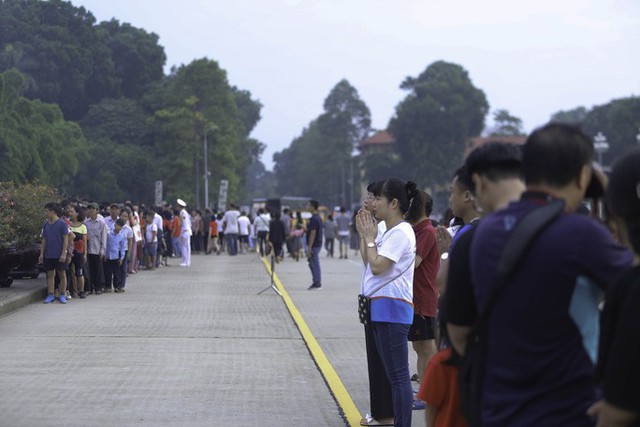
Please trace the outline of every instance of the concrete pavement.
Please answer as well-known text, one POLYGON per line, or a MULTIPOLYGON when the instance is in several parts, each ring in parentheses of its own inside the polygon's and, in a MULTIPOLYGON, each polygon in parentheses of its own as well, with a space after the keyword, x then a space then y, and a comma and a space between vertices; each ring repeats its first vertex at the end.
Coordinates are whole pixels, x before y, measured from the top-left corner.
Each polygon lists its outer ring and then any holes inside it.
MULTIPOLYGON (((260 259, 254 254, 231 257, 224 255, 194 256, 192 268, 187 269, 174 266, 129 276, 126 294, 105 294, 71 302, 65 306, 33 304, 0 319, 0 426, 64 425, 75 426, 178 425, 214 426, 285 425, 340 426, 346 422, 281 298, 270 290, 260 295, 255 294, 269 285, 269 277, 260 259)), ((307 291, 311 275, 305 261, 296 262, 290 259, 276 266, 276 274, 360 413, 368 412, 368 388, 363 332, 357 319, 356 302, 360 278, 360 266, 355 258, 347 260, 328 259, 322 254, 323 290, 307 291)), ((424 426, 423 411, 414 413, 414 426, 424 426)), ((410 353, 413 373, 416 358, 410 353)))

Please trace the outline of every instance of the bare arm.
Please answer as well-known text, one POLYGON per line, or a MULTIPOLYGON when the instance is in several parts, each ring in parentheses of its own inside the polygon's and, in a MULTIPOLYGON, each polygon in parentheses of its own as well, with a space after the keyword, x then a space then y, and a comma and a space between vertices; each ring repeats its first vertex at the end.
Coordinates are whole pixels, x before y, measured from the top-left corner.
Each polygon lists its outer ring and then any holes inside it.
POLYGON ((69 234, 65 234, 63 238, 63 247, 62 252, 60 256, 60 261, 64 261, 66 260, 69 237, 69 234))
POLYGON ((460 355, 464 355, 466 349, 467 337, 472 327, 466 326, 454 325, 450 323, 447 323, 447 329, 451 343, 453 347, 460 355))
POLYGON ((417 269, 420 265, 423 260, 423 259, 420 255, 416 255, 415 258, 415 267, 413 268, 417 269))
POLYGON ((443 259, 445 260, 441 260, 440 268, 437 274, 436 278, 436 282, 438 289, 439 295, 443 295, 445 291, 449 269, 449 263, 448 259, 443 259))

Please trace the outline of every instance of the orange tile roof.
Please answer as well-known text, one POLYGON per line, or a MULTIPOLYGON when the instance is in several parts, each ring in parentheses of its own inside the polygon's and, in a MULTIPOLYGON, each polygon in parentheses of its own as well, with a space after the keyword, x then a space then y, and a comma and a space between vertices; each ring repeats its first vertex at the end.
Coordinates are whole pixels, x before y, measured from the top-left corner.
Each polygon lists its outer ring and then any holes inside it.
POLYGON ((387 130, 383 130, 377 132, 373 135, 363 140, 360 144, 360 146, 379 145, 390 145, 395 143, 395 139, 387 130))

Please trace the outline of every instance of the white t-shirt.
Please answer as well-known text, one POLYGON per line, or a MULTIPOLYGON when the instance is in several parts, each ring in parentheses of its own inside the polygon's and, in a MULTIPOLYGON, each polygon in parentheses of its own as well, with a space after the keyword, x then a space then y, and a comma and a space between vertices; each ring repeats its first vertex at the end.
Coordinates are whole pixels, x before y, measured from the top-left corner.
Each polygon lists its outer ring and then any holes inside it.
POLYGON ((413 298, 413 283, 416 243, 413 228, 406 222, 402 222, 377 237, 376 242, 378 255, 393 261, 393 265, 388 271, 376 276, 371 271, 370 265, 367 265, 364 273, 361 292, 366 295, 370 295, 376 288, 394 279, 391 283, 387 284, 374 294, 373 297, 385 297, 404 300, 412 304, 413 298))
POLYGON ((146 229, 145 235, 147 244, 148 243, 153 243, 157 242, 157 225, 154 222, 147 224, 146 229), (155 237, 153 235, 154 230, 156 233, 155 237))
POLYGON ((192 235, 191 219, 191 215, 188 213, 186 209, 182 209, 180 212, 181 230, 181 237, 187 237, 192 235))
POLYGON ((223 220, 226 225, 224 232, 226 234, 230 233, 231 234, 238 234, 239 230, 238 223, 238 219, 240 215, 240 212, 235 210, 230 210, 225 213, 223 220))
POLYGON ((163 231, 163 220, 162 216, 157 213, 154 214, 153 223, 158 227, 156 228, 160 231, 163 231))
POLYGON ((254 226, 256 230, 256 232, 265 231, 269 232, 269 224, 271 220, 270 215, 267 213, 259 215, 254 219, 254 226))
POLYGON ((246 216, 241 216, 238 218, 238 222, 240 233, 240 235, 248 235, 249 233, 250 219, 246 216))

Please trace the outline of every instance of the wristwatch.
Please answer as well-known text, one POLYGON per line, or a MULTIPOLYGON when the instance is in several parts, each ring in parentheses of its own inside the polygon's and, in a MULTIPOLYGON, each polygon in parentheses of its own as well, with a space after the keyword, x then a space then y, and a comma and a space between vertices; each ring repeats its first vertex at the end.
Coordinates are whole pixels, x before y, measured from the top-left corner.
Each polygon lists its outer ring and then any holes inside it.
POLYGON ((370 242, 365 245, 369 248, 374 248, 376 246, 375 243, 376 242, 370 242))

